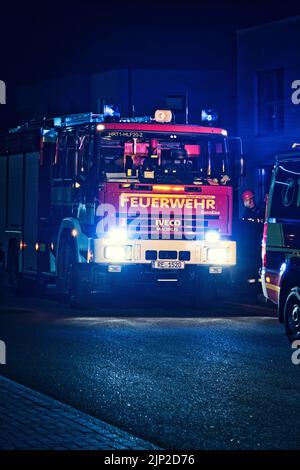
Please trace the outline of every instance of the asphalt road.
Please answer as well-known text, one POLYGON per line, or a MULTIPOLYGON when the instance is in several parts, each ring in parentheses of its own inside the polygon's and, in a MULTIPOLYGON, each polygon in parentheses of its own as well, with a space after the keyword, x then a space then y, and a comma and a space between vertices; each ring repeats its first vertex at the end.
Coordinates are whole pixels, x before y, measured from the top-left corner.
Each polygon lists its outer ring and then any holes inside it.
POLYGON ((176 298, 152 301, 140 300, 123 307, 116 305, 84 311, 74 311, 50 298, 15 297, 3 292, 0 313, 0 339, 5 340, 7 347, 7 366, 0 366, 0 373, 134 434, 166 449, 300 449, 300 367, 291 363, 291 349, 273 310, 264 307, 234 304, 221 305, 214 309, 197 311, 179 304, 176 298))

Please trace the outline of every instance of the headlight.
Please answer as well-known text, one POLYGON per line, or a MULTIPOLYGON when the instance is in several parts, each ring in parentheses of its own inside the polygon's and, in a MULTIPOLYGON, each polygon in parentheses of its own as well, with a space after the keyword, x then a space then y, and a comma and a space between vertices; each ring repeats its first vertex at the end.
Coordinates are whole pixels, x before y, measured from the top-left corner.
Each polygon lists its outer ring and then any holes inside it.
POLYGON ((104 251, 104 255, 107 260, 114 261, 121 261, 130 260, 131 258, 131 246, 107 246, 104 251))
POLYGON ((126 242, 127 240, 127 231, 124 229, 113 229, 108 233, 107 238, 110 242, 115 243, 119 243, 126 242))
POLYGON ((207 260, 216 264, 223 264, 227 262, 228 260, 228 249, 226 248, 208 248, 207 253, 207 260))
POLYGON ((211 242, 215 242, 219 240, 220 239, 220 235, 218 231, 214 230, 210 230, 205 233, 205 240, 211 242))

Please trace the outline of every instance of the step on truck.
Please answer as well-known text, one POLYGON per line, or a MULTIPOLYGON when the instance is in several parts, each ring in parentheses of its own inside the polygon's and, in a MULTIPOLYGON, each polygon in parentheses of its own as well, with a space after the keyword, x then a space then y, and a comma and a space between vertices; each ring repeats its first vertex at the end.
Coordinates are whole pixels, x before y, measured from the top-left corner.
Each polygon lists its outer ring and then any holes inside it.
POLYGON ((90 294, 113 295, 120 291, 128 292, 170 286, 181 296, 186 293, 194 298, 195 305, 215 296, 215 286, 224 286, 230 281, 236 262, 236 240, 232 231, 234 195, 234 185, 240 175, 243 162, 238 140, 231 146, 226 130, 215 127, 172 123, 172 112, 162 110, 155 113, 155 117, 114 118, 88 113, 67 116, 21 125, 0 137, 0 172, 1 182, 0 243, 1 259, 8 273, 9 282, 17 288, 26 279, 33 279, 40 285, 55 283, 58 292, 69 296, 72 306, 84 306, 90 294))

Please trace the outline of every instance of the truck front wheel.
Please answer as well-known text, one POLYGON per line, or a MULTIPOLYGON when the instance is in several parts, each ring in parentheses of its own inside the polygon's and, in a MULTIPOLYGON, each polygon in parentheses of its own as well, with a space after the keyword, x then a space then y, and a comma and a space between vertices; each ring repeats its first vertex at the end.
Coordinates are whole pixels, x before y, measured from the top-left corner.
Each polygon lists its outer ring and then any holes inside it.
POLYGON ((286 333, 290 341, 292 342, 295 340, 300 338, 300 288, 295 287, 290 290, 285 303, 284 311, 285 327, 286 333))
POLYGON ((76 257, 74 242, 67 237, 63 236, 60 242, 58 253, 57 266, 57 278, 56 283, 57 293, 65 295, 69 294, 70 290, 72 275, 72 267, 75 261, 76 257))
POLYGON ((57 292, 68 297, 71 308, 85 308, 87 305, 88 299, 90 292, 88 287, 88 283, 84 282, 81 277, 81 270, 79 269, 80 265, 77 260, 76 254, 76 250, 74 242, 71 238, 63 237, 60 244, 58 256, 57 279, 57 292))
POLYGON ((72 267, 72 276, 70 288, 70 293, 69 298, 70 306, 75 309, 84 309, 89 307, 91 299, 90 278, 90 265, 81 263, 83 264, 74 263, 72 267))

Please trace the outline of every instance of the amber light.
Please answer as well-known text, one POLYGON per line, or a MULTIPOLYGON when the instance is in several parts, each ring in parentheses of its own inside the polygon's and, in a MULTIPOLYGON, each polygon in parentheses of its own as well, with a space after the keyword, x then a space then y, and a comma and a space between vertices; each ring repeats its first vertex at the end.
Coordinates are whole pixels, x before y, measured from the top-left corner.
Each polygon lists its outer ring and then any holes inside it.
POLYGON ((153 188, 154 191, 175 191, 177 192, 184 191, 184 187, 182 186, 174 186, 158 185, 154 185, 153 188))
POLYGON ((87 256, 87 262, 89 263, 93 261, 93 257, 94 257, 93 253, 91 249, 88 249, 87 256))

